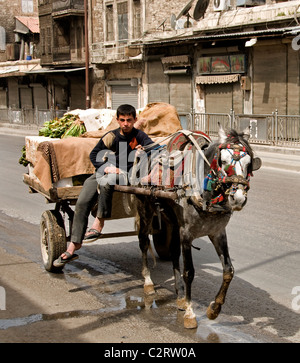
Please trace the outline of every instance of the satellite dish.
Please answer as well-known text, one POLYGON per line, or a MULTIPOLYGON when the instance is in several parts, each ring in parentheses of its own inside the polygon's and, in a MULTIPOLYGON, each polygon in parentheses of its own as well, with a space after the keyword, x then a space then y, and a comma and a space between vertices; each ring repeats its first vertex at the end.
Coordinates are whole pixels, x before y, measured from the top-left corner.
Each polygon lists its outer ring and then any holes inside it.
POLYGON ((171 24, 171 28, 174 29, 175 29, 176 25, 176 15, 175 14, 171 14, 170 22, 171 24))
POLYGON ((193 26, 193 25, 190 21, 186 21, 184 24, 184 28, 189 28, 193 26))
POLYGON ((185 27, 186 20, 184 19, 180 19, 176 21, 176 25, 175 30, 184 29, 185 27))
POLYGON ((196 20, 200 20, 204 15, 207 9, 210 0, 198 0, 198 1, 194 9, 193 18, 196 20))
POLYGON ((159 25, 157 28, 158 30, 161 26, 163 29, 164 32, 165 24, 165 23, 167 19, 166 17, 159 25))
POLYGON ((183 16, 189 15, 188 14, 188 13, 191 8, 194 1, 195 0, 191 0, 190 2, 186 4, 184 8, 183 8, 179 14, 176 19, 177 20, 183 16))

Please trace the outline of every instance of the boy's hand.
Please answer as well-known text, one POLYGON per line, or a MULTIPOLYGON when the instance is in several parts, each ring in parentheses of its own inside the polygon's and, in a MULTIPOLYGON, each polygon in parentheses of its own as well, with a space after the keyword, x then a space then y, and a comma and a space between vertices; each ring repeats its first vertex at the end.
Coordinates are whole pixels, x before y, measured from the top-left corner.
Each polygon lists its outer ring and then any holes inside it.
POLYGON ((106 167, 104 170, 105 173, 108 174, 120 174, 120 169, 115 167, 116 166, 108 166, 110 167, 106 167))

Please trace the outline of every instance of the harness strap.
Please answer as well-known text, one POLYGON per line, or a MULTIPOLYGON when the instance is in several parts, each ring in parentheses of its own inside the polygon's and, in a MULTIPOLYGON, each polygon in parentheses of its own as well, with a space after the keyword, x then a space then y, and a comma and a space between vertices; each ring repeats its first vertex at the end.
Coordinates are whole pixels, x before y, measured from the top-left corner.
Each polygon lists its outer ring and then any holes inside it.
POLYGON ((230 176, 226 176, 220 180, 224 183, 231 183, 242 184, 248 186, 249 186, 249 182, 241 175, 234 175, 230 176))
MULTIPOLYGON (((210 166, 210 164, 205 155, 203 151, 200 147, 193 135, 194 133, 192 131, 186 130, 182 130, 179 132, 182 132, 185 136, 191 140, 191 141, 195 146, 206 163, 210 166)), ((203 136, 205 138, 210 142, 210 140, 203 135, 200 136, 203 136)))

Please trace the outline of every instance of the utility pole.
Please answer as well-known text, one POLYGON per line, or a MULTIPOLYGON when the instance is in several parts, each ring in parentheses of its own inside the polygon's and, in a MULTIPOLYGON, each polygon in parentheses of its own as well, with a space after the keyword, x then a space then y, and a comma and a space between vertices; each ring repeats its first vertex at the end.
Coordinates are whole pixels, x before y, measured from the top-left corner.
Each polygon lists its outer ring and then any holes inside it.
POLYGON ((84 0, 85 23, 85 81, 86 101, 86 109, 89 109, 90 107, 90 103, 89 84, 89 51, 88 32, 88 5, 87 0, 84 0))

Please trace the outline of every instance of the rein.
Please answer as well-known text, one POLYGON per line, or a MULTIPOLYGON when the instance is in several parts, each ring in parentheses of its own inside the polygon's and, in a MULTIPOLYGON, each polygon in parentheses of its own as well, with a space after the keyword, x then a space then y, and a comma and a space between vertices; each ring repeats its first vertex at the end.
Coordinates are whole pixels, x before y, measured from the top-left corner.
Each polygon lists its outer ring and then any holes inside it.
MULTIPOLYGON (((212 162, 208 160, 204 152, 196 139, 197 133, 187 130, 180 130, 166 137, 158 142, 148 145, 143 148, 147 155, 152 150, 160 151, 166 149, 167 145, 161 144, 162 142, 179 134, 183 134, 193 147, 195 152, 200 154, 202 158, 209 168, 209 172, 204 179, 203 188, 203 195, 197 193, 189 197, 189 199, 195 207, 203 210, 214 211, 228 212, 227 201, 228 194, 232 196, 240 189, 246 194, 250 187, 249 183, 253 168, 252 169, 253 156, 252 151, 247 142, 241 139, 228 138, 226 142, 218 146, 212 162), (236 165, 239 164, 244 174, 241 161, 248 154, 251 158, 251 163, 247 166, 248 172, 246 177, 236 174, 236 165), (221 151, 225 149, 230 153, 231 157, 230 163, 222 168, 220 165, 221 151), (213 210, 209 209, 213 206, 213 210)), ((189 184, 177 185, 166 185, 163 187, 158 177, 158 185, 151 185, 151 190, 167 190, 175 192, 179 199, 187 195, 185 190, 190 188, 189 184)), ((192 158, 192 165, 187 165, 187 173, 190 172, 194 175, 195 161, 195 157, 192 158)), ((210 144, 212 140, 203 133, 201 137, 210 144)), ((146 184, 143 188, 149 188, 146 184)), ((152 175, 150 171, 148 178, 152 175)), ((165 165, 161 161, 157 162, 165 165)), ((189 147, 185 146, 184 150, 189 147)))

